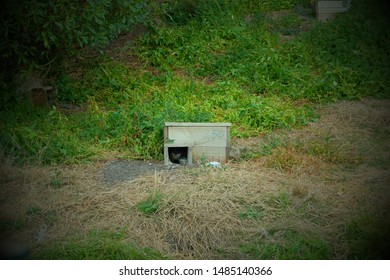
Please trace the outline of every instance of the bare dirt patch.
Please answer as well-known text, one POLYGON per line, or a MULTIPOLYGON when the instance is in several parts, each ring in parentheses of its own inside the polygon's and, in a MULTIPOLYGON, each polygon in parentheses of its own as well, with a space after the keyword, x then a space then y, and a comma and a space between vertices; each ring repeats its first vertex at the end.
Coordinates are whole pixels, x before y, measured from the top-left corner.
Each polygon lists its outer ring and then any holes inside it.
POLYGON ((331 258, 348 258, 348 243, 345 237, 348 223, 359 214, 380 215, 384 224, 389 216, 385 214, 390 205, 389 140, 390 100, 365 99, 360 101, 346 101, 317 108, 321 116, 318 121, 300 129, 277 131, 261 138, 233 142, 249 156, 250 160, 240 160, 240 155, 221 169, 200 167, 166 170, 157 165, 142 165, 138 162, 117 162, 70 166, 18 168, 4 161, 1 168, 0 211, 1 235, 3 239, 26 243, 34 253, 47 246, 76 235, 82 238, 91 230, 120 231, 126 233, 126 240, 142 247, 151 247, 172 258, 187 259, 249 258, 239 247, 252 241, 283 245, 282 233, 289 228, 307 237, 314 234, 332 246, 331 258), (157 196, 156 208, 152 212, 140 211, 139 204, 157 196), (110 181, 115 188, 106 188, 110 181))

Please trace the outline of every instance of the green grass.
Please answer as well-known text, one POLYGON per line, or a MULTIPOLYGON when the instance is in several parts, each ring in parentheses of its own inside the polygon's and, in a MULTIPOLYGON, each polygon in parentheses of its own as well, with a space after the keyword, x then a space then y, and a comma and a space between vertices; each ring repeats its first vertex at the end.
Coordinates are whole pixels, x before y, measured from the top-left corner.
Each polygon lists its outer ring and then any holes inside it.
POLYGON ((162 7, 161 14, 172 14, 171 9, 180 9, 179 15, 187 19, 178 22, 166 16, 146 34, 128 48, 129 59, 135 55, 142 63, 142 69, 127 67, 127 56, 119 62, 104 54, 74 67, 81 73, 79 78, 64 73, 56 79, 59 90, 58 101, 79 105, 85 108, 66 114, 59 106, 48 109, 40 109, 8 103, 0 112, 0 147, 8 154, 16 155, 21 162, 26 161, 47 164, 87 162, 111 153, 120 154, 123 158, 162 159, 162 129, 165 121, 202 122, 232 122, 232 137, 250 137, 282 127, 293 127, 305 125, 317 118, 311 108, 314 103, 357 98, 368 95, 379 96, 389 96, 389 53, 389 31, 384 28, 386 20, 375 13, 376 6, 361 0, 353 3, 350 12, 325 24, 310 20, 311 28, 306 33, 298 30, 303 20, 295 15, 293 10, 284 12, 277 19, 270 19, 268 12, 293 8, 297 1, 262 1, 261 6, 250 0, 240 4, 233 1, 225 1, 219 4, 213 1, 187 1, 188 7, 162 7), (280 35, 294 35, 294 39, 283 43, 280 35))
POLYGON ((140 202, 137 206, 138 210, 143 213, 147 215, 149 215, 157 213, 159 209, 159 206, 161 194, 157 191, 155 193, 150 195, 145 201, 140 202))
POLYGON ((382 217, 377 214, 364 213, 359 215, 347 224, 346 230, 348 253, 347 257, 350 259, 381 259, 388 260, 390 256, 390 242, 388 237, 390 232, 390 219, 386 216, 382 217))
POLYGON ((125 233, 120 230, 115 232, 103 231, 90 231, 86 237, 75 236, 62 241, 58 241, 47 244, 35 251, 32 255, 33 259, 45 259, 68 260, 135 260, 158 259, 167 259, 163 255, 149 248, 139 248, 129 241, 125 240, 125 233))
POLYGON ((264 208, 260 206, 256 205, 247 205, 243 210, 239 212, 239 218, 243 220, 244 219, 261 220, 261 219, 264 215, 264 208))
POLYGON ((302 260, 329 259, 331 255, 330 252, 330 245, 322 238, 313 234, 309 235, 304 235, 296 231, 288 229, 283 231, 276 231, 270 232, 268 239, 254 239, 245 243, 240 246, 241 251, 247 255, 250 259, 285 260, 302 260))
POLYGON ((15 221, 0 221, 0 231, 15 230, 20 230, 24 228, 25 228, 27 223, 25 219, 21 217, 19 217, 14 220, 15 221))

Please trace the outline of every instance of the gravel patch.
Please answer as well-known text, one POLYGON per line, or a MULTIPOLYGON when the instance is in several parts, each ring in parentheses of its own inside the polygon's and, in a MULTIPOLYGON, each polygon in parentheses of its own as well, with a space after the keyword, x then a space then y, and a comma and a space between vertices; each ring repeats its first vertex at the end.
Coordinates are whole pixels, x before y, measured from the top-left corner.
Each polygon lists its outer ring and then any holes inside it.
POLYGON ((144 162, 145 161, 129 160, 119 160, 117 161, 109 162, 103 167, 102 172, 102 180, 105 185, 110 186, 114 186, 120 183, 133 180, 141 176, 155 172, 155 170, 161 170, 165 167, 163 164, 144 162))

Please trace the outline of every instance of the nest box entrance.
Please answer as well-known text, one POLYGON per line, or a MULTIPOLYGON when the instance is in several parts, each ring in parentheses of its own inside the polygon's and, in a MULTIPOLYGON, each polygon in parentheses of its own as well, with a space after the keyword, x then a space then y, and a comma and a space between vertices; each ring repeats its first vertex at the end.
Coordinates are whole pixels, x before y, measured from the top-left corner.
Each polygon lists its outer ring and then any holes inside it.
POLYGON ((230 123, 165 123, 164 132, 164 138, 165 142, 164 147, 164 165, 175 164, 190 164, 202 161, 212 161, 225 162, 228 158, 230 147, 230 123))

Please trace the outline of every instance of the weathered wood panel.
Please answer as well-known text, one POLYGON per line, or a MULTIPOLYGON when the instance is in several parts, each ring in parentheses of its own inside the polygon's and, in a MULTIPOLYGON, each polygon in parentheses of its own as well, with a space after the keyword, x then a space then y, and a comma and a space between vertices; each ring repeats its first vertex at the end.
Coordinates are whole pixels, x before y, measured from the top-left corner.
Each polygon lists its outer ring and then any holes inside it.
POLYGON ((204 159, 208 161, 213 161, 224 162, 227 160, 228 152, 229 147, 219 146, 199 146, 197 147, 193 147, 193 158, 195 162, 201 162, 203 158, 204 159))
POLYGON ((201 159, 209 161, 219 161, 223 162, 227 160, 230 146, 230 123, 165 123, 164 136, 165 141, 164 150, 164 163, 169 165, 169 158, 168 151, 169 147, 189 147, 189 151, 191 151, 191 155, 188 155, 188 163, 191 164, 192 160, 197 161, 201 159))
POLYGON ((188 143, 194 146, 226 146, 227 138, 227 132, 226 127, 217 127, 208 126, 204 127, 170 127, 168 130, 168 139, 174 141, 173 143, 177 143, 179 144, 184 143, 188 143))

